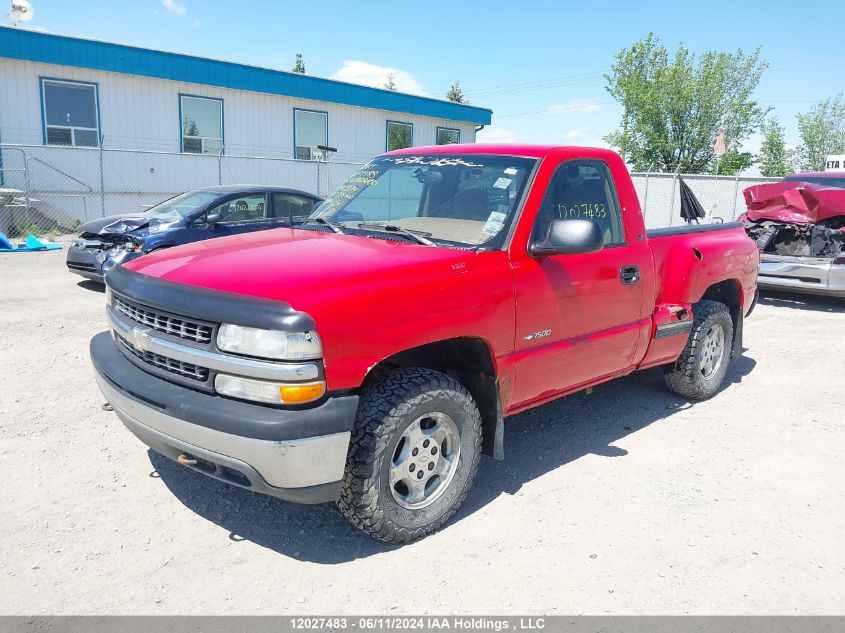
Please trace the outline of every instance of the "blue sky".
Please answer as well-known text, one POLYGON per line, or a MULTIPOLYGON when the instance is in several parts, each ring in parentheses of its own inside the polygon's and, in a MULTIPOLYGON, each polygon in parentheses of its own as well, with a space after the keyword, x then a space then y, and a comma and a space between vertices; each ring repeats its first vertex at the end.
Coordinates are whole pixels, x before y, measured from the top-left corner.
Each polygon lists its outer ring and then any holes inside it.
MULTIPOLYGON (((789 143, 797 142, 795 114, 845 89, 844 4, 831 1, 777 2, 699 2, 521 2, 430 0, 424 3, 334 2, 156 0, 108 1, 32 0, 36 15, 28 27, 290 70, 296 53, 301 51, 309 74, 379 85, 390 72, 401 90, 441 97, 452 81, 459 78, 472 103, 493 109, 493 124, 479 134, 479 141, 515 141, 589 145, 601 143, 601 137, 619 125, 620 111, 607 94, 602 74, 610 68, 614 53, 654 30, 672 50, 679 41, 695 51, 762 48, 762 55, 770 64, 755 95, 762 105, 770 107, 786 127, 789 143)), ((756 152, 760 138, 751 138, 745 147, 756 152)))

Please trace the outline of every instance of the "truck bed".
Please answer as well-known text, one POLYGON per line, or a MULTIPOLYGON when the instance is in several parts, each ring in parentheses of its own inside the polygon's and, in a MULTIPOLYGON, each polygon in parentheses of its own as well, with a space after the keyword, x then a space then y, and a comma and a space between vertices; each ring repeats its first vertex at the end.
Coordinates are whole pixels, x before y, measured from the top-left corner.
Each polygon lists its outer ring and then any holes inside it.
POLYGON ((668 227, 656 229, 651 229, 646 231, 647 237, 651 239, 669 236, 716 231, 732 228, 742 228, 741 222, 728 222, 726 223, 696 224, 685 224, 673 227, 668 227))
POLYGON ((646 232, 654 255, 656 275, 656 303, 694 303, 712 283, 713 279, 735 278, 747 280, 747 287, 736 287, 740 305, 749 305, 754 296, 758 257, 756 246, 748 239, 740 222, 696 224, 650 230, 646 232), (679 275, 679 271, 689 271, 693 276, 679 275))

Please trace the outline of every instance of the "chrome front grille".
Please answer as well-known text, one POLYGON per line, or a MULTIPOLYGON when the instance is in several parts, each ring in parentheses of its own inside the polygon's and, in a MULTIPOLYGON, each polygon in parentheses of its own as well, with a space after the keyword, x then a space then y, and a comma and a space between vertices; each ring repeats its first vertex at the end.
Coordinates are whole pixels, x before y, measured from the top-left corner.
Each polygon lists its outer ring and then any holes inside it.
POLYGON ((187 378, 203 382, 208 381, 209 371, 207 368, 174 359, 152 352, 138 349, 121 336, 116 335, 116 339, 120 342, 122 346, 137 358, 148 364, 158 368, 178 375, 187 378))
POLYGON ((129 319, 150 328, 170 335, 204 344, 212 341, 212 326, 185 318, 167 314, 131 302, 118 296, 114 296, 114 308, 129 319))

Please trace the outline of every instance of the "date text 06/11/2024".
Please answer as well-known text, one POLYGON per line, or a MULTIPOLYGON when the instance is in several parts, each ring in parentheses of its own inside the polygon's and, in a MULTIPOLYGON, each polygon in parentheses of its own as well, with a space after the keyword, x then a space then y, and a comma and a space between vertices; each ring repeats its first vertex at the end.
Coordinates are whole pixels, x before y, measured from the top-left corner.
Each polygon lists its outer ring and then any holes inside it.
POLYGON ((447 630, 474 631, 539 630, 545 629, 545 619, 536 617, 502 618, 470 617, 429 617, 398 616, 394 617, 361 617, 357 618, 335 617, 295 617, 290 620, 291 627, 295 630, 344 630, 348 629, 369 630, 447 630))

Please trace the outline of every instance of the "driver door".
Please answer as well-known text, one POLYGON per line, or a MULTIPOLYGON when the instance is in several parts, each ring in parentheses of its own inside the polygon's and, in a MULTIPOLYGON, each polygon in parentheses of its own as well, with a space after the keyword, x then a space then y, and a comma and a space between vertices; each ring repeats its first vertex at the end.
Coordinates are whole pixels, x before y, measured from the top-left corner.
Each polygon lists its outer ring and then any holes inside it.
POLYGON ((651 254, 647 245, 636 240, 628 241, 613 179, 607 164, 598 160, 573 160, 561 164, 551 180, 536 220, 531 241, 545 237, 552 219, 589 219, 599 224, 604 234, 604 249, 596 253, 527 257, 515 266, 517 372, 514 390, 514 405, 544 399, 623 372, 631 367, 637 347, 643 317, 643 285, 639 275, 625 274, 635 269, 648 271, 651 254))

